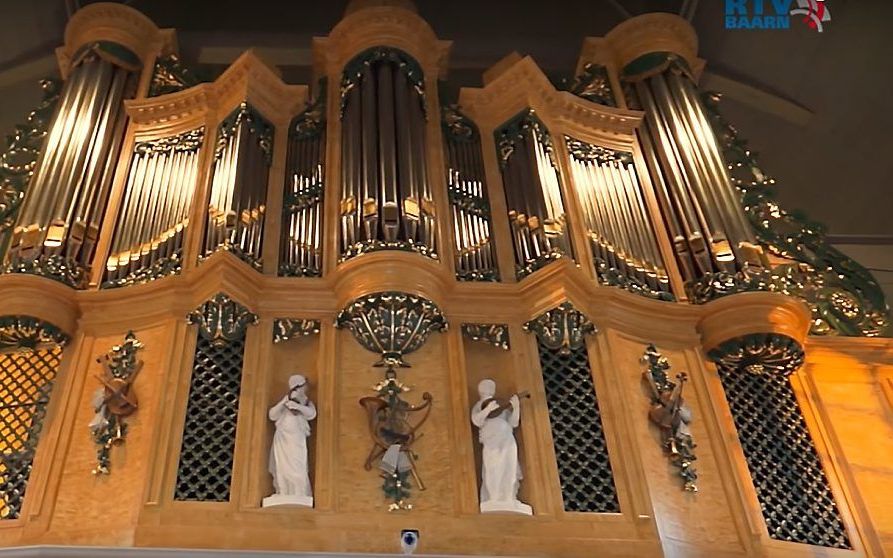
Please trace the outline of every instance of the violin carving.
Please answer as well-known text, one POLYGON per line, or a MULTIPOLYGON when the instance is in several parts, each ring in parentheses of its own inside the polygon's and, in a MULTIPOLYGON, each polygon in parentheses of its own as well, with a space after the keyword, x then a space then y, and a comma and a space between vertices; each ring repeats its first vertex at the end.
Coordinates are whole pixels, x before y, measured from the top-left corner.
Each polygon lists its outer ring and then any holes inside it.
MULTIPOLYGON (((511 408, 510 399, 498 399, 494 397, 486 399, 482 402, 482 408, 486 408, 491 402, 495 401, 500 405, 488 414, 487 418, 497 418, 502 412, 511 408)), ((527 391, 523 391, 515 394, 520 399, 529 399, 531 394, 527 391)))

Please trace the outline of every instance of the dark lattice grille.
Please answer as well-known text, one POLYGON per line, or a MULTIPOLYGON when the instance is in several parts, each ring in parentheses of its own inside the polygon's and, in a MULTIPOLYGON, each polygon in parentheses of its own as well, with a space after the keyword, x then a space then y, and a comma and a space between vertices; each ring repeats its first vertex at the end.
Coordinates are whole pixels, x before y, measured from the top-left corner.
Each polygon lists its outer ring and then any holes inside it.
POLYGON ((851 548, 841 517, 788 377, 774 374, 759 374, 719 366, 719 372, 761 508, 770 536, 775 539, 835 548, 851 548))
POLYGON ((540 343, 539 352, 558 467, 565 510, 579 512, 619 512, 619 505, 611 467, 607 451, 603 427, 585 346, 574 349, 565 355, 540 343))
POLYGON ((244 344, 244 337, 234 341, 215 344, 199 335, 196 351, 186 414, 175 492, 175 500, 228 501, 230 494, 244 344))
POLYGON ((0 434, 0 519, 14 519, 19 517, 32 467, 32 463, 53 384, 59 365, 62 351, 61 347, 21 351, 0 355, 0 434))

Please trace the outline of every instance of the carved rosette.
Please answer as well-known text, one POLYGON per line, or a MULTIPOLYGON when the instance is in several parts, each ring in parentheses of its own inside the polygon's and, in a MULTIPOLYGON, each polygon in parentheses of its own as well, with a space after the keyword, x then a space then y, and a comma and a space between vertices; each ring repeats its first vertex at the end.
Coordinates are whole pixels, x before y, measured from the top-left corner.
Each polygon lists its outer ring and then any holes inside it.
POLYGON ((501 349, 506 350, 510 350, 509 332, 507 324, 490 324, 466 323, 462 325, 462 333, 471 340, 489 344, 501 349))
POLYGON ((199 335, 218 346, 240 339, 245 333, 248 326, 257 324, 259 317, 223 293, 219 293, 195 310, 187 315, 187 323, 198 326, 199 335))
POLYGON ((729 340, 708 352, 708 357, 716 363, 718 367, 759 375, 769 374, 780 375, 786 377, 795 372, 804 362, 804 351, 800 344, 793 339, 784 335, 772 333, 760 333, 747 335, 729 340))
POLYGON ((47 322, 28 316, 2 316, 0 320, 0 352, 11 350, 35 350, 46 347, 64 347, 71 339, 57 327, 47 322))
POLYGON ((698 492, 697 482, 698 474, 692 463, 697 459, 694 453, 695 445, 687 425, 692 419, 691 410, 687 407, 682 396, 684 384, 688 379, 686 373, 682 372, 676 375, 677 383, 670 380, 668 373, 670 368, 669 360, 660 353, 652 343, 646 349, 641 361, 647 366, 642 378, 649 387, 651 403, 648 418, 660 429, 663 447, 673 465, 679 468, 679 475, 682 479, 684 491, 698 492))
POLYGON ((584 315, 573 307, 570 302, 565 302, 557 307, 544 313, 535 319, 524 324, 524 330, 535 334, 540 342, 547 347, 554 350, 559 350, 561 354, 569 354, 572 349, 577 349, 585 344, 585 336, 597 332, 596 326, 584 315))
POLYGON ((96 360, 103 365, 104 371, 103 376, 97 376, 102 385, 97 391, 93 402, 95 414, 89 425, 94 441, 97 446, 97 466, 92 471, 94 475, 110 473, 110 453, 112 446, 123 444, 129 427, 124 419, 138 409, 137 398, 131 386, 142 366, 142 361, 138 359, 137 352, 143 348, 142 344, 131 331, 126 334, 124 343, 114 346, 102 357, 96 360))
POLYGON ((386 366, 390 368, 411 366, 402 359, 407 354, 415 351, 423 345, 432 331, 446 331, 448 324, 440 309, 432 302, 422 297, 400 292, 382 292, 367 295, 359 298, 347 305, 338 315, 335 322, 336 327, 349 329, 359 343, 367 350, 381 354, 381 360, 373 366, 386 366))
POLYGON ((273 342, 276 344, 287 341, 293 338, 319 334, 321 325, 319 320, 294 319, 288 318, 278 318, 274 320, 273 329, 273 342))

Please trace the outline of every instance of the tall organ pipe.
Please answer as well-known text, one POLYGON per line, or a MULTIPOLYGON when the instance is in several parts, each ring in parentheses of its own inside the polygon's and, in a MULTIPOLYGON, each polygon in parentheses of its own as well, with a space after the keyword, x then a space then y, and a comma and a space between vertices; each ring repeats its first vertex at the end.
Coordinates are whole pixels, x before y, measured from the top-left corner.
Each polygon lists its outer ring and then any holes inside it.
POLYGON ((564 136, 569 151, 571 172, 580 201, 599 283, 623 288, 637 294, 661 300, 674 300, 665 266, 658 246, 656 233, 653 229, 631 153, 609 149, 564 136))
POLYGON ((727 174, 726 166, 694 85, 683 62, 670 55, 663 59, 664 68, 653 69, 640 76, 624 76, 633 86, 627 89, 630 106, 646 111, 645 126, 640 136, 643 152, 655 178, 658 201, 663 211, 684 278, 688 286, 713 276, 718 272, 735 273, 752 266, 764 266, 765 258, 755 242, 754 234, 744 214, 743 205, 727 174))
POLYGON ((111 241, 111 249, 107 262, 103 288, 112 288, 147 282, 180 272, 182 265, 182 252, 185 233, 189 224, 189 212, 198 174, 199 153, 203 140, 203 129, 196 129, 178 135, 137 143, 131 161, 121 207, 111 241))
POLYGON ((262 244, 266 207, 266 196, 272 149, 272 126, 248 104, 243 102, 219 127, 212 183, 205 234, 204 255, 209 255, 218 250, 229 251, 258 270, 262 269, 262 244))
MULTIPOLYGON (((280 248, 279 276, 320 276, 322 272, 322 214, 324 186, 325 108, 325 82, 323 81, 314 103, 293 119, 289 128, 280 248)), ((352 160, 355 152, 352 146, 348 146, 344 154, 352 160)), ((345 184, 354 184, 354 176, 345 176, 345 184)), ((347 159, 343 162, 346 169, 350 168, 347 159)))
POLYGON ((559 177, 553 158, 554 154, 549 133, 531 109, 527 109, 495 132, 515 252, 516 276, 520 279, 553 261, 564 256, 574 257, 568 238, 566 218, 559 177))
POLYGON ((123 101, 135 95, 140 63, 137 57, 119 45, 105 42, 98 42, 86 46, 75 55, 71 73, 64 86, 58 111, 49 129, 44 155, 36 169, 13 231, 6 271, 38 274, 63 282, 76 288, 85 287, 110 189, 126 123, 123 101))
POLYGON ((485 181, 485 173, 482 160, 480 134, 474 123, 453 106, 443 108, 442 127, 446 152, 448 193, 453 221, 453 234, 456 258, 456 278, 463 281, 497 281, 498 275, 490 234, 491 215, 485 181))
POLYGON ((426 121, 422 71, 414 60, 399 50, 387 48, 373 48, 357 56, 345 67, 341 87, 342 150, 341 261, 369 252, 386 249, 408 250, 436 258, 435 209, 426 173, 426 121))

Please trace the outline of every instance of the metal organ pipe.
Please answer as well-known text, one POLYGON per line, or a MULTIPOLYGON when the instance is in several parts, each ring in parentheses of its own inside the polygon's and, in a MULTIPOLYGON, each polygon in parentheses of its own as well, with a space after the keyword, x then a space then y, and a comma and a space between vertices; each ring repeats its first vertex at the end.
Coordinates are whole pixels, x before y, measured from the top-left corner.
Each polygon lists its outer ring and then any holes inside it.
POLYGON ((205 238, 204 255, 209 255, 218 250, 229 251, 258 270, 262 269, 262 241, 266 208, 266 196, 272 148, 272 126, 248 104, 243 102, 219 127, 205 238))
MULTIPOLYGON (((322 154, 325 144, 325 82, 322 81, 315 102, 311 104, 291 122, 289 130, 284 191, 279 271, 280 276, 302 276, 313 277, 322 275, 321 233, 322 229, 322 203, 324 191, 324 168, 322 154)), ((349 169, 348 160, 353 161, 354 147, 352 143, 345 147, 345 169, 349 169)), ((355 184, 354 175, 345 175, 344 184, 355 184)), ((347 213, 351 223, 356 222, 354 213, 347 213)), ((342 234, 347 233, 347 227, 342 227, 342 234)), ((346 188, 341 193, 354 190, 346 188)), ((345 206, 342 201, 342 215, 345 206)))
POLYGON ((532 110, 526 110, 495 132, 516 256, 516 276, 521 279, 552 261, 566 255, 573 257, 567 234, 567 225, 558 173, 553 160, 551 140, 545 127, 536 117, 532 110))
POLYGON ((436 258, 435 211, 431 191, 427 182, 425 138, 426 131, 422 72, 417 63, 401 51, 387 48, 373 48, 359 55, 345 66, 341 89, 342 148, 341 261, 368 252, 385 249, 409 250, 436 258))
POLYGON ((485 185, 485 173, 482 160, 480 134, 474 123, 460 112, 456 106, 446 106, 442 112, 442 127, 446 152, 448 194, 452 213, 457 279, 464 281, 498 281, 498 272, 492 250, 490 232, 491 213, 485 185))
POLYGON ((137 143, 131 161, 120 211, 118 215, 107 262, 103 288, 112 288, 141 283, 178 273, 182 264, 182 251, 185 231, 189 224, 189 209, 197 179, 199 156, 204 134, 201 128, 173 136, 137 143))
POLYGON ((59 109, 49 129, 43 158, 36 168, 14 228, 9 253, 8 271, 39 274, 64 282, 76 288, 85 288, 126 124, 123 101, 135 94, 140 63, 137 57, 119 45, 99 42, 84 47, 75 57, 72 70, 61 94, 59 109))
POLYGON ((584 142, 565 136, 569 154, 571 173, 578 192, 599 282, 603 284, 621 287, 637 294, 661 300, 674 300, 669 281, 645 203, 631 153, 613 150, 584 142))
POLYGON ((645 126, 640 136, 643 152, 655 178, 657 196, 670 232, 687 288, 700 281, 707 280, 718 272, 736 273, 750 266, 762 266, 764 258, 745 215, 739 195, 730 181, 725 163, 694 85, 682 61, 669 57, 665 59, 666 68, 658 73, 649 72, 642 77, 626 77, 635 86, 628 89, 629 104, 646 112, 645 126))

